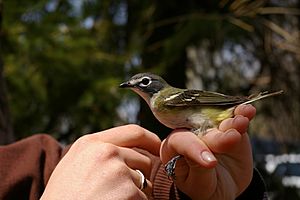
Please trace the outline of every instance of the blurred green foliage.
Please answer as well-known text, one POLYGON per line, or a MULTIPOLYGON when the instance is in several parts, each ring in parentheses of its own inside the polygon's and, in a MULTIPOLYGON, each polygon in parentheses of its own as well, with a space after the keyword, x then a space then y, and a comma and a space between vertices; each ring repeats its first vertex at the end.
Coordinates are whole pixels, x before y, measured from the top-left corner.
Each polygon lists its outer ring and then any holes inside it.
MULTIPOLYGON (((19 138, 38 132, 52 133, 57 138, 68 142, 82 134, 102 130, 128 121, 128 116, 119 114, 120 105, 129 107, 126 103, 136 97, 132 94, 118 89, 118 83, 139 71, 151 71, 161 75, 174 86, 213 90, 234 95, 246 95, 263 90, 285 89, 285 97, 274 98, 258 105, 261 115, 257 116, 257 123, 253 123, 253 132, 289 142, 299 137, 297 121, 300 117, 299 112, 292 112, 299 107, 299 51, 297 19, 299 1, 285 1, 285 3, 269 0, 242 1, 238 0, 204 1, 189 0, 182 2, 165 1, 87 0, 48 0, 32 1, 2 0, 4 5, 1 35, 1 55, 4 61, 4 72, 7 84, 9 106, 12 114, 14 134, 19 138), (289 126, 288 135, 283 125, 289 126)), ((170 132, 163 128, 154 118, 142 101, 140 105, 136 105, 135 112, 139 111, 135 122, 163 136, 170 132)))
POLYGON ((38 132, 49 132, 59 138, 66 135, 68 140, 81 134, 106 128, 111 127, 118 118, 114 109, 118 106, 121 96, 117 90, 117 87, 124 73, 123 69, 126 57, 120 45, 120 26, 112 23, 110 14, 101 11, 103 5, 96 2, 81 2, 80 7, 76 1, 30 1, 22 2, 9 0, 4 2, 3 29, 2 48, 9 94, 9 102, 13 118, 14 128, 17 139, 38 132), (93 18, 102 17, 91 27, 85 25, 86 15, 93 18))

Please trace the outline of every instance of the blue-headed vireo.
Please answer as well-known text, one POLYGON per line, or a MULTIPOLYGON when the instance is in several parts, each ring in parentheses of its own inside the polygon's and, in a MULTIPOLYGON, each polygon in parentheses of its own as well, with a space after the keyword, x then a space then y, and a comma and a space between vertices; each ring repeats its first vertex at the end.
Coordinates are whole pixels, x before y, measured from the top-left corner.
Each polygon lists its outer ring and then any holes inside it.
MULTIPOLYGON (((271 93, 263 92, 256 95, 252 95, 248 97, 238 96, 231 96, 209 91, 176 88, 171 86, 163 79, 159 76, 149 73, 140 73, 135 75, 125 82, 119 85, 122 88, 130 88, 139 95, 146 101, 154 115, 161 123, 168 127, 173 129, 180 128, 185 128, 189 129, 200 137, 205 133, 207 129, 217 127, 225 119, 232 117, 234 114, 234 110, 237 105, 246 104, 268 97, 280 94, 284 91, 279 91, 271 93)), ((166 167, 168 175, 173 177, 174 173, 174 170, 177 158, 175 158, 168 163, 166 167)))

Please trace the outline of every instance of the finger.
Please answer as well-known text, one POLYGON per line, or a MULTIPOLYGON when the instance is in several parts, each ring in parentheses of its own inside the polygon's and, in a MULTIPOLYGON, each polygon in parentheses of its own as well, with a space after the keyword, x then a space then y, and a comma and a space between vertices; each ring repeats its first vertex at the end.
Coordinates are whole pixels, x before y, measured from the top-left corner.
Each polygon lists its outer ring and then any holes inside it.
MULTIPOLYGON (((251 145, 249 141, 249 137, 248 134, 241 134, 235 129, 228 129, 227 131, 223 132, 217 129, 213 129, 201 138, 206 145, 210 148, 212 152, 216 153, 219 155, 227 155, 227 156, 222 158, 224 163, 224 158, 226 158, 227 161, 231 159, 233 160, 233 163, 237 163, 236 167, 241 166, 238 164, 244 163, 248 163, 243 165, 251 168, 253 164, 252 162, 251 149, 251 145)), ((245 171, 247 171, 246 169, 245 167, 245 171)))
POLYGON ((126 148, 119 148, 119 155, 124 161, 127 165, 129 167, 132 169, 138 169, 143 172, 143 173, 149 180, 150 176, 152 164, 150 158, 134 150, 126 148))
POLYGON ((146 195, 150 197, 152 194, 153 185, 152 184, 148 179, 146 179, 147 183, 147 187, 146 187, 142 190, 146 195))
POLYGON ((216 165, 217 161, 216 159, 204 142, 199 139, 196 135, 191 132, 184 130, 176 130, 168 136, 162 143, 161 148, 161 159, 164 164, 165 164, 172 158, 176 155, 182 155, 187 159, 197 164, 198 165, 208 168, 214 167, 216 165))
POLYGON ((237 130, 233 129, 228 129, 227 131, 223 132, 217 129, 213 129, 201 138, 209 148, 212 152, 222 154, 220 153, 225 153, 227 152, 238 143, 241 141, 242 136, 237 130))
POLYGON ((142 174, 141 174, 136 170, 132 170, 131 168, 130 172, 131 170, 132 179, 134 183, 137 187, 139 189, 145 193, 146 195, 150 195, 152 190, 152 184, 145 176, 143 179, 142 175, 143 177, 143 173, 144 172, 140 171, 142 174), (145 182, 145 183, 143 182, 144 180, 145 182))
POLYGON ((255 116, 256 112, 256 111, 255 107, 250 104, 246 104, 248 105, 241 105, 237 106, 234 112, 235 115, 241 115, 248 118, 250 120, 255 116))
POLYGON ((127 125, 123 126, 117 127, 110 129, 95 134, 102 142, 106 142, 125 147, 138 147, 142 149, 146 150, 155 155, 159 155, 159 150, 161 142, 158 136, 151 132, 137 125, 127 125))
POLYGON ((246 132, 248 128, 249 124, 249 120, 248 118, 241 115, 237 115, 233 118, 230 118, 223 120, 219 126, 219 130, 225 132, 230 129, 235 129, 240 133, 242 134, 246 132))
POLYGON ((135 170, 131 169, 131 174, 133 179, 132 179, 135 185, 140 189, 144 191, 151 189, 150 190, 152 189, 152 183, 145 177, 143 172, 140 169, 138 173, 138 170, 135 170), (141 173, 143 174, 140 174, 141 173))

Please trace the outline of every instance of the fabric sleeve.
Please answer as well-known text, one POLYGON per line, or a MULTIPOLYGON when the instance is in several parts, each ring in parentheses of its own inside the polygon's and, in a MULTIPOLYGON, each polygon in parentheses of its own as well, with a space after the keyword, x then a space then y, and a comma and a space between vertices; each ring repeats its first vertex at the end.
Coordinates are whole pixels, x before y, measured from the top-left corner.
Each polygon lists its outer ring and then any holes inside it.
POLYGON ((40 135, 35 135, 12 144, 4 146, 0 146, 0 199, 4 200, 7 199, 16 199, 23 200, 21 199, 35 200, 39 199, 43 192, 52 172, 59 161, 63 152, 63 149, 58 142, 49 135, 39 134, 40 135))
MULTIPOLYGON (((48 135, 36 135, 7 146, 0 146, 0 200, 16 199, 21 200, 25 199, 32 200, 36 200, 40 198, 49 179, 51 174, 58 163, 67 150, 67 148, 62 148, 58 142, 48 135)), ((165 200, 176 199, 191 199, 177 189, 173 181, 168 178, 160 161, 159 157, 147 154, 152 160, 153 165, 150 179, 153 184, 153 199, 165 200)), ((236 199, 239 200, 255 199, 262 200, 267 199, 264 182, 258 172, 255 169, 252 181, 249 187, 236 199)))
POLYGON ((250 184, 246 189, 236 200, 251 200, 255 199, 262 200, 266 200, 270 199, 268 197, 265 183, 261 175, 257 169, 255 168, 254 168, 252 180, 250 184))

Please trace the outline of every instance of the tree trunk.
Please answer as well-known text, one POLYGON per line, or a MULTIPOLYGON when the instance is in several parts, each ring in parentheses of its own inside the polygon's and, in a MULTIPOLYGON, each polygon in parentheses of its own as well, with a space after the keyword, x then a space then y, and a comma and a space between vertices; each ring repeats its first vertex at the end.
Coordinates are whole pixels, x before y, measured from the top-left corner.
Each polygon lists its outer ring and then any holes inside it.
POLYGON ((3 48, 2 45, 2 39, 3 35, 2 28, 2 17, 3 5, 2 0, 0 0, 0 145, 6 144, 10 143, 14 141, 14 138, 12 126, 10 118, 8 103, 6 93, 6 87, 4 77, 4 65, 2 57, 2 53, 1 49, 3 48))

